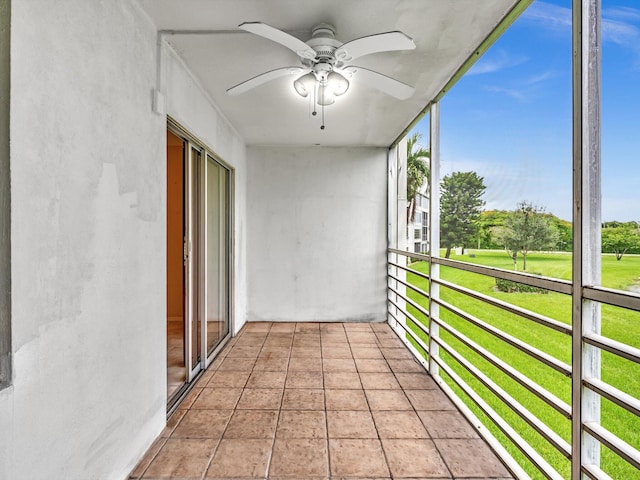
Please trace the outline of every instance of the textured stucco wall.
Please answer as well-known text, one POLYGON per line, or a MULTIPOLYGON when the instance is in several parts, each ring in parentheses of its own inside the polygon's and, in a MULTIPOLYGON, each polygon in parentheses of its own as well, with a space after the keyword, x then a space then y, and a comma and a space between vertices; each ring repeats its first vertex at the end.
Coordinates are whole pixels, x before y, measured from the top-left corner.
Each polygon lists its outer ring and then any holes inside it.
POLYGON ((211 100, 198 81, 171 48, 165 44, 163 51, 163 90, 166 100, 166 112, 184 128, 203 142, 222 160, 234 169, 234 189, 233 204, 234 216, 233 239, 234 258, 233 271, 233 307, 234 331, 238 332, 247 319, 247 258, 246 254, 247 242, 246 200, 247 182, 247 150, 243 140, 211 100))
POLYGON ((264 320, 285 321, 385 321, 387 181, 387 149, 373 148, 302 148, 248 147, 248 271, 249 321, 264 320))
POLYGON ((151 93, 155 80, 155 28, 133 1, 21 0, 12 4, 11 62, 12 306, 14 369, 13 387, 0 392, 0 477, 9 479, 122 480, 164 425, 166 403, 164 166, 165 119, 151 111, 151 93))

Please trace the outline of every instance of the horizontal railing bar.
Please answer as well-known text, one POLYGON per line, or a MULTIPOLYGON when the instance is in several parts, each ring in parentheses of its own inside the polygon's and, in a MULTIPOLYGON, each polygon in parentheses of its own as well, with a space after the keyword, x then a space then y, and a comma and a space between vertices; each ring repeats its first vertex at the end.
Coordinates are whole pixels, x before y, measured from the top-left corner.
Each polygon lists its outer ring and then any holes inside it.
POLYGON ((389 249, 390 252, 446 266, 457 269, 501 279, 509 280, 559 293, 570 295, 573 289, 571 281, 511 271, 494 267, 490 267, 438 257, 431 257, 427 255, 421 255, 394 249, 389 249))
POLYGON ((637 416, 640 416, 640 401, 634 397, 596 378, 585 378, 583 381, 583 385, 612 402, 637 416))
POLYGON ((563 480, 563 477, 530 445, 494 410, 460 377, 439 357, 432 358, 440 367, 453 381, 459 388, 463 390, 476 405, 479 409, 483 411, 503 433, 538 469, 542 474, 550 480, 563 480))
POLYGON ((595 480, 612 480, 612 478, 598 467, 598 466, 590 464, 591 465, 582 465, 581 469, 583 473, 585 473, 590 479, 595 480))
POLYGON ((519 463, 513 457, 500 441, 495 437, 487 427, 475 414, 469 407, 465 401, 448 385, 442 377, 434 374, 433 379, 459 410, 476 429, 479 434, 502 461, 515 479, 530 479, 530 478, 519 463))
POLYGON ((393 313, 389 312, 388 312, 394 319, 401 328, 405 330, 422 349, 428 354, 429 352, 428 346, 410 329, 408 328, 401 322, 398 319, 393 313))
POLYGON ((404 300, 419 311, 428 318, 429 317, 429 313, 421 306, 412 300, 402 294, 390 286, 386 287, 395 294, 404 300))
POLYGON ((635 363, 640 363, 640 349, 631 346, 608 338, 597 334, 590 333, 583 336, 583 341, 587 343, 631 361, 635 363))
POLYGON ((508 393, 494 382, 466 359, 452 347, 440 338, 434 337, 433 340, 444 350, 499 399, 555 448, 567 458, 571 459, 571 449, 570 445, 508 393))
POLYGON ((467 321, 486 331, 496 337, 546 365, 556 370, 566 376, 571 378, 571 367, 565 363, 534 347, 473 316, 442 300, 433 298, 432 301, 438 304, 467 321))
POLYGON ((600 425, 594 422, 585 422, 583 425, 583 429, 588 433, 637 469, 640 469, 640 451, 639 451, 600 425))
POLYGON ((423 261, 430 261, 431 257, 429 255, 416 253, 407 251, 400 250, 392 248, 388 248, 388 253, 393 253, 423 261))
POLYGON ((595 301, 611 305, 625 308, 637 311, 640 311, 640 294, 631 292, 624 292, 613 289, 602 287, 597 287, 583 287, 583 297, 595 301))
POLYGON ((571 419, 571 407, 566 403, 541 386, 475 342, 441 319, 433 317, 433 320, 455 338, 471 349, 522 386, 528 390, 557 411, 567 419, 571 419))
POLYGON ((388 299, 389 302, 405 316, 411 321, 425 334, 429 337, 429 332, 427 327, 423 323, 418 321, 415 317, 406 311, 395 302, 391 299, 388 299))
POLYGON ((441 279, 432 281, 450 289, 492 305, 514 314, 565 334, 572 335, 572 327, 569 325, 531 311, 475 291, 441 279))
POLYGON ((428 275, 418 271, 402 265, 391 262, 388 262, 388 265, 404 270, 422 278, 428 281, 431 279, 428 275))
POLYGON ((429 294, 423 290, 391 274, 388 274, 388 277, 402 284, 411 289, 422 296, 423 298, 427 299, 429 298, 429 294))

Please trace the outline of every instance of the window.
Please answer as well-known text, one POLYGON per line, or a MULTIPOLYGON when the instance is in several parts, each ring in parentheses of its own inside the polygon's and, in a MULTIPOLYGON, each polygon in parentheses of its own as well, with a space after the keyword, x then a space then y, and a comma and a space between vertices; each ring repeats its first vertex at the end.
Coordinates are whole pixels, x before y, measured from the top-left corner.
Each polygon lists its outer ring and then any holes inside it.
POLYGON ((414 231, 414 239, 420 239, 421 235, 421 231, 420 228, 416 228, 414 231))
POLYGON ((417 253, 421 253, 421 242, 418 242, 414 243, 414 252, 417 253))

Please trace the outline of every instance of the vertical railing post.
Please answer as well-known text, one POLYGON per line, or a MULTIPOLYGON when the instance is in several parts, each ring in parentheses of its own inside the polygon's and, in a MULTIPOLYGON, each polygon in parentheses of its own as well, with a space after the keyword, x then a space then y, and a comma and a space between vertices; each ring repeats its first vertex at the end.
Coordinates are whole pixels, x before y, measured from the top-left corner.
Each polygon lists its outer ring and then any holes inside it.
POLYGON ((573 238, 572 354, 572 480, 586 478, 581 472, 582 465, 600 465, 600 443, 583 431, 583 424, 589 422, 600 423, 600 400, 597 394, 583 387, 582 378, 600 378, 601 359, 599 349, 582 341, 585 333, 600 333, 601 324, 600 307, 598 303, 583 298, 583 286, 600 285, 601 275, 601 247, 600 230, 601 226, 600 129, 600 75, 601 71, 600 32, 600 0, 573 0, 573 218, 573 238))
MULTIPOLYGON (((429 210, 429 251, 430 259, 440 257, 440 130, 439 103, 433 102, 430 108, 430 175, 429 198, 430 205, 429 210)), ((439 299, 439 285, 433 281, 438 280, 440 275, 440 265, 430 260, 429 265, 429 341, 429 371, 431 375, 438 376, 439 368, 434 359, 439 356, 439 345, 433 340, 439 336, 439 326, 432 320, 439 317, 439 305, 433 301, 439 299)))
MULTIPOLYGON (((398 194, 397 187, 397 146, 389 148, 387 161, 388 165, 387 208, 388 208, 387 219, 387 244, 389 248, 398 248, 397 215, 397 198, 398 194)), ((395 289, 397 282, 391 278, 391 275, 396 275, 398 269, 389 264, 389 262, 397 262, 398 255, 394 253, 387 253, 388 268, 387 286, 395 289)), ((398 309, 388 302, 387 309, 387 322, 395 329, 395 321, 389 313, 391 310, 397 319, 398 315, 398 309)), ((397 295, 393 294, 388 287, 387 294, 388 300, 397 301, 397 295)))

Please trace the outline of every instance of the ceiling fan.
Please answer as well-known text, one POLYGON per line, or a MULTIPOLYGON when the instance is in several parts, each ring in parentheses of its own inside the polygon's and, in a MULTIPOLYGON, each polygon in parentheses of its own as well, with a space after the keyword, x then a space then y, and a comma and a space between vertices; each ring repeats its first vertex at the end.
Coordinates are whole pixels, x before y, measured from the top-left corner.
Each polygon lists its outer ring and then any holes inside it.
POLYGON ((243 22, 239 28, 283 45, 296 53, 302 65, 278 68, 253 77, 228 89, 227 93, 231 95, 239 95, 270 81, 286 76, 296 76, 294 87, 297 93, 303 97, 313 96, 314 112, 316 103, 322 107, 333 104, 336 97, 343 95, 349 88, 349 80, 356 78, 372 87, 401 100, 407 99, 414 93, 414 88, 402 82, 372 70, 352 65, 353 60, 366 55, 381 52, 416 49, 412 39, 402 32, 396 31, 377 34, 356 39, 343 44, 335 38, 335 28, 331 25, 322 23, 313 29, 311 39, 305 42, 283 31, 261 22, 243 22))

